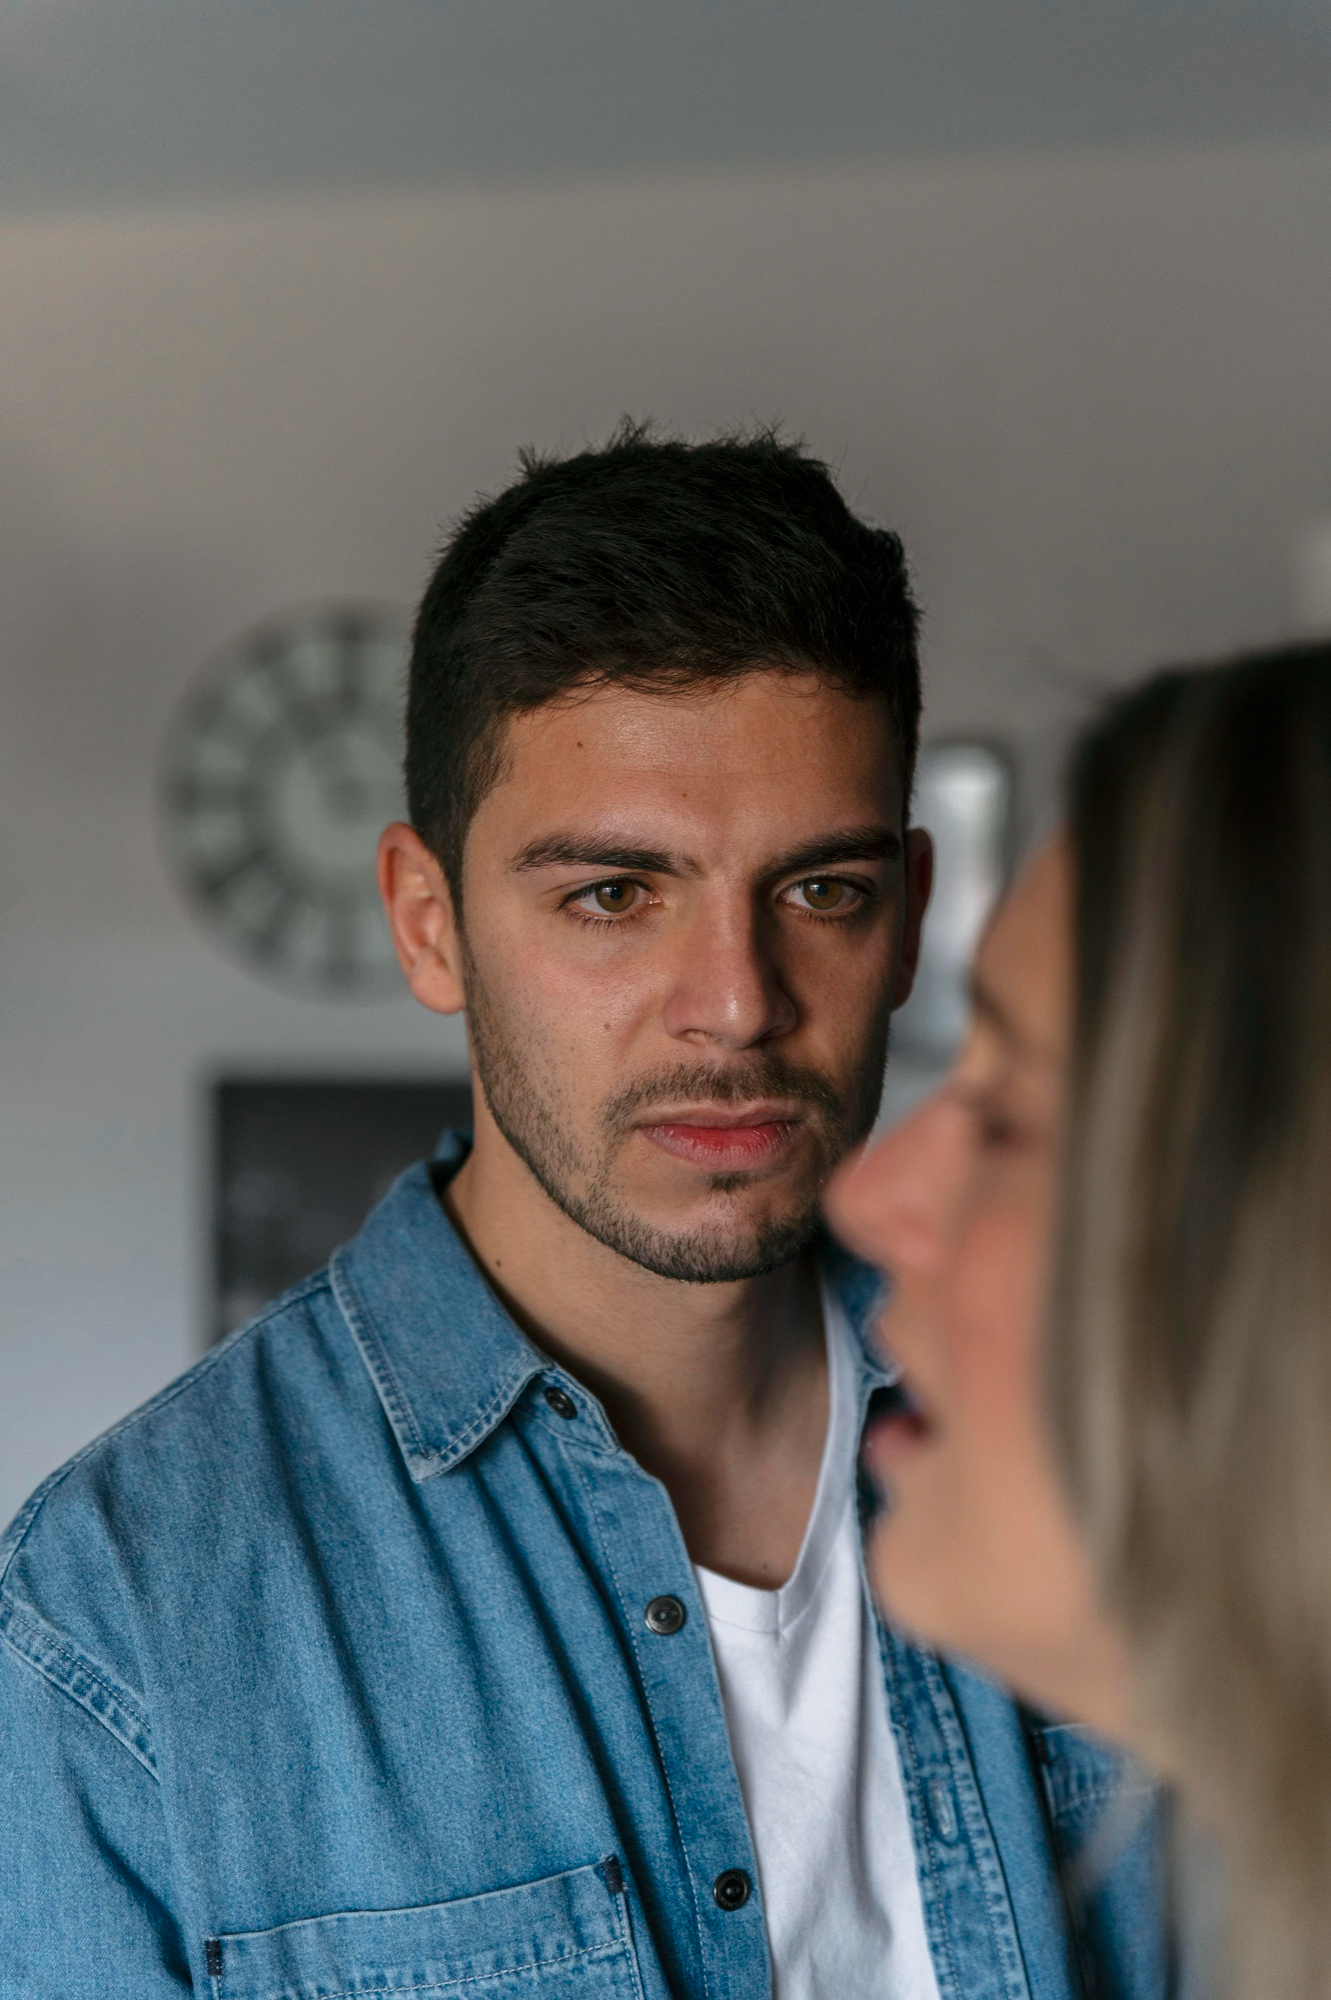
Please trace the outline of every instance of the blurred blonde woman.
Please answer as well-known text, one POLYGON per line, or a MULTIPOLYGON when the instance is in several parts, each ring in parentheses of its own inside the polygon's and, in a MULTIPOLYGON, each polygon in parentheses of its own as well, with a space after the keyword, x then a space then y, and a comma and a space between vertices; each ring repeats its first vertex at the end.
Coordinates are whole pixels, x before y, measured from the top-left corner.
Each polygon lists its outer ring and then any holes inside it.
POLYGON ((1219 1836, 1225 1925, 1212 1973, 1236 2000, 1311 2000, 1331 1995, 1331 647, 1255 655, 1208 671, 1164 674, 1115 702, 1083 739, 1073 763, 1064 830, 1035 857, 992 922, 976 961, 974 1026, 943 1089, 840 1177, 829 1203, 834 1225, 894 1280, 882 1335, 903 1371, 899 1403, 869 1439, 869 1466, 889 1501, 872 1546, 876 1588, 898 1620, 932 1642, 970 1654, 1039 1704, 1120 1737, 1178 1782, 1192 1821, 1219 1836))

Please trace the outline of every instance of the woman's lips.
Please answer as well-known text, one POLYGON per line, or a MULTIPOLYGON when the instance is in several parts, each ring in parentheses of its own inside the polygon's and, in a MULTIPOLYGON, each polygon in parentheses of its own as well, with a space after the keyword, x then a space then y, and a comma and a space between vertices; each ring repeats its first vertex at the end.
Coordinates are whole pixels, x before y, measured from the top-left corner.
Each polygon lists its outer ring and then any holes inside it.
POLYGON ((796 1129, 795 1120, 769 1118, 750 1123, 715 1124, 689 1121, 668 1121, 639 1127, 644 1137, 671 1156, 717 1171, 740 1170, 765 1163, 777 1156, 789 1143, 796 1129))
POLYGON ((933 1425, 914 1402, 908 1390, 898 1384, 891 1402, 881 1413, 874 1416, 865 1431, 861 1449, 861 1458, 867 1471, 876 1484, 885 1489, 889 1486, 892 1472, 930 1443, 934 1435, 933 1425))

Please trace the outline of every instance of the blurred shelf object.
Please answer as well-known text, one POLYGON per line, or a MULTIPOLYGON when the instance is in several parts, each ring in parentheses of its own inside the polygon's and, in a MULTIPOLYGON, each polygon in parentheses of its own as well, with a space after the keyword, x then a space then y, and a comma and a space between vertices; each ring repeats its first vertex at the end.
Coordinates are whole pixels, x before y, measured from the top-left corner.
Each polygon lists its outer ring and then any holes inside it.
POLYGON ((933 834, 936 857, 935 881, 914 990, 908 1003, 894 1016, 887 1078, 880 1123, 900 1117, 944 1075, 965 1033, 969 1011, 967 977, 972 956, 984 925, 1006 881, 1011 858, 1014 794, 1013 765, 1005 751, 993 742, 953 740, 925 746, 920 753, 912 822, 933 834))
POLYGON ((471 1127, 471 1091, 466 1080, 255 1078, 218 1081, 213 1087, 214 1194, 212 1335, 218 1338, 248 1320, 281 1291, 322 1266, 334 1248, 354 1235, 364 1217, 405 1167, 431 1155, 444 1129, 471 1127))

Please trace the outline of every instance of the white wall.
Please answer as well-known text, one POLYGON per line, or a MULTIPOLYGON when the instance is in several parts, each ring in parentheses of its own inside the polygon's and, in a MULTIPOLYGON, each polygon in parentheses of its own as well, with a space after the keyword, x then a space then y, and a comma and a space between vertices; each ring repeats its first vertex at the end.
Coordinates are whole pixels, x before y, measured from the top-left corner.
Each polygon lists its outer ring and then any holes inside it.
POLYGON ((1022 748, 1031 797, 1044 794, 1056 742, 1087 690, 1154 662, 1276 634, 1288 618, 1291 555, 1308 520, 1331 511, 1331 149, 1320 151, 702 178, 0 228, 0 1515, 69 1450, 171 1376, 195 1350, 202 1280, 201 1079, 221 1065, 451 1069, 461 1060, 458 1034, 402 1003, 322 1008, 270 993, 220 960, 180 908, 155 852, 151 775, 165 716, 192 669, 236 628, 288 604, 338 593, 410 601, 445 522, 475 491, 503 483, 520 442, 575 446, 632 409, 696 432, 750 416, 783 418, 836 463, 850 499, 907 534, 927 609, 931 726, 998 730, 1022 748))

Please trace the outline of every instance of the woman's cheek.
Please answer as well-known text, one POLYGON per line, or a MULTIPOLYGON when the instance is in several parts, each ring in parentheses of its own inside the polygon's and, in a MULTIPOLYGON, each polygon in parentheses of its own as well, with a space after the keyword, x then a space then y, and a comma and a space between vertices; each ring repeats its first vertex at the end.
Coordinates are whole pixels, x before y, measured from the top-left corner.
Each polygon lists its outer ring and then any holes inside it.
POLYGON ((1039 1421, 1040 1404, 1038 1370, 1043 1294, 1043 1269, 1038 1218, 1027 1204, 1013 1203, 972 1215, 959 1248, 947 1365, 959 1418, 973 1446, 989 1440, 1005 1458, 1015 1442, 1026 1445, 1039 1421))

